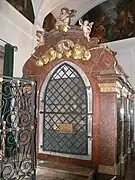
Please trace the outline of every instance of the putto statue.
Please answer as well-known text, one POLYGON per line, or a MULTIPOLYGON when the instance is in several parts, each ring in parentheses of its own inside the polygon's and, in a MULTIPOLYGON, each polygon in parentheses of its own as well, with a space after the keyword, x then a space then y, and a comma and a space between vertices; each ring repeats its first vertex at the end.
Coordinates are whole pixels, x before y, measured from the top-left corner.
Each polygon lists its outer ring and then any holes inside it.
POLYGON ((72 9, 73 10, 69 10, 69 9, 64 7, 64 8, 61 9, 61 11, 60 16, 59 16, 55 25, 57 30, 58 28, 60 31, 67 32, 70 27, 71 18, 75 16, 76 10, 72 9))
POLYGON ((94 22, 90 22, 90 24, 88 20, 85 20, 84 23, 82 19, 80 19, 79 22, 79 24, 83 30, 85 38, 86 37, 89 43, 90 39, 90 33, 91 33, 94 22))

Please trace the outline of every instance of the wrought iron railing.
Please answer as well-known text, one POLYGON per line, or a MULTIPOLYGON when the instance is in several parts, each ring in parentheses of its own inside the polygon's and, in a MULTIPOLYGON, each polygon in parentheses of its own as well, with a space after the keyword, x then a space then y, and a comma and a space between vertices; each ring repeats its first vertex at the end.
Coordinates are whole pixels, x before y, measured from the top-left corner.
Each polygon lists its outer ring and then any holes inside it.
POLYGON ((25 179, 35 179, 35 82, 29 80, 17 78, 4 77, 0 77, 0 176, 2 180, 25 179))

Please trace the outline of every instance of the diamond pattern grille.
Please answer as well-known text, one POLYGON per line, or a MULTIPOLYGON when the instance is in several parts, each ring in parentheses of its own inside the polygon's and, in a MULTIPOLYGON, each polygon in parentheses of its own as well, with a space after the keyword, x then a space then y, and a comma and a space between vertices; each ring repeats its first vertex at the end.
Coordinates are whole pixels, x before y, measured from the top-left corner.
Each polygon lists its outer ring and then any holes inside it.
POLYGON ((70 154, 87 155, 88 146, 87 141, 88 141, 87 130, 87 98, 86 89, 83 81, 81 77, 76 70, 66 64, 61 65, 53 74, 49 81, 45 92, 44 113, 43 139, 43 150, 70 154), (72 128, 73 128, 71 133, 65 133, 59 131, 59 124, 72 124, 72 128))

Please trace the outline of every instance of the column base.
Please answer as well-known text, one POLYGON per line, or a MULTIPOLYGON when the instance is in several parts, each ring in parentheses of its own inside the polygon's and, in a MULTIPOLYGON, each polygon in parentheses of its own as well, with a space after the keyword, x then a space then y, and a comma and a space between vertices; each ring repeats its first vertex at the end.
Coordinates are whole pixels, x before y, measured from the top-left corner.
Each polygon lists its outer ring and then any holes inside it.
POLYGON ((120 174, 120 163, 118 164, 113 166, 109 166, 99 165, 98 169, 98 173, 112 175, 116 176, 114 175, 119 176, 120 174))

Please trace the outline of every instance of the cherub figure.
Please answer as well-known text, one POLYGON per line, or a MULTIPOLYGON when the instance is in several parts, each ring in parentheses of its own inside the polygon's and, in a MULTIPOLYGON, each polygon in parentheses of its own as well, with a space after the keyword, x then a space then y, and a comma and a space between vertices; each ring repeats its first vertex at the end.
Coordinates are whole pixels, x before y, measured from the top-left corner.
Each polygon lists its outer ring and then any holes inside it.
POLYGON ((59 16, 55 25, 58 30, 59 28, 59 26, 64 25, 69 29, 70 27, 70 25, 69 27, 71 19, 74 15, 75 17, 76 10, 72 9, 73 10, 69 10, 68 8, 62 8, 61 11, 60 16, 59 16))
POLYGON ((41 30, 37 30, 36 33, 37 45, 36 49, 37 48, 43 45, 44 44, 44 40, 45 30, 43 29, 39 29, 41 30))
POLYGON ((90 39, 90 35, 92 28, 92 27, 94 23, 94 22, 89 23, 88 19, 87 21, 86 19, 83 23, 83 21, 82 19, 79 20, 79 24, 83 30, 85 38, 86 37, 89 43, 90 39))

